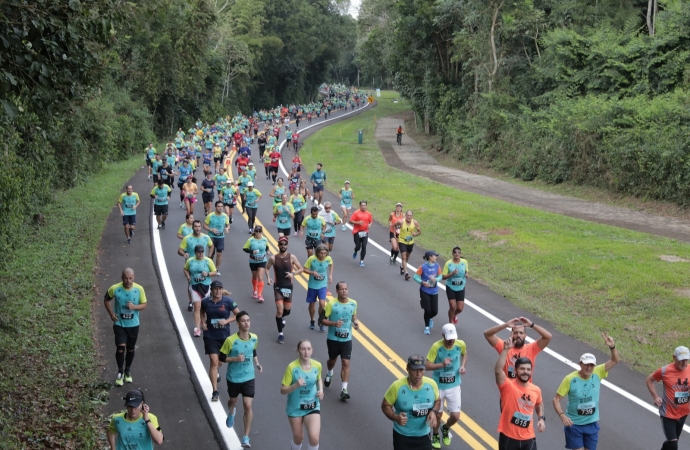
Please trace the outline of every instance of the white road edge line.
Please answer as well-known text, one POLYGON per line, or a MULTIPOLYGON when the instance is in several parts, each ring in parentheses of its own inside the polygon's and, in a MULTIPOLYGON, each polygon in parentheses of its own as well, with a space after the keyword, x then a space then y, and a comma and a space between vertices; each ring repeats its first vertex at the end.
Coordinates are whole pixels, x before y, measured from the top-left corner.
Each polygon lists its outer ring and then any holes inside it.
MULTIPOLYGON (((185 322, 173 288, 163 253, 159 230, 153 229, 154 247, 161 276, 166 295, 167 301, 180 336, 182 345, 188 357, 197 379, 201 386, 207 402, 212 412, 227 448, 231 450, 241 450, 241 444, 238 435, 233 428, 228 429, 225 424, 227 414, 221 401, 213 402, 209 399, 212 393, 212 386, 207 372, 196 349, 192 338, 185 322)), ((156 224, 155 215, 152 215, 152 223, 156 224)))
MULTIPOLYGON (((602 384, 615 392, 653 413, 659 416, 658 409, 634 395, 606 380, 602 380, 602 384)), ((465 304, 469 306, 481 314, 497 324, 506 323, 497 317, 465 298, 465 304)), ((550 355, 559 361, 575 369, 579 369, 579 365, 547 347, 544 352, 550 355)), ((385 254, 389 254, 389 251, 370 238, 368 242, 380 250, 385 254)), ((285 168, 281 158, 280 167, 286 178, 289 175, 285 168)), ((684 425, 683 430, 690 434, 690 425, 684 425)), ((408 263, 407 267, 413 271, 417 271, 417 268, 408 263)), ((322 122, 303 128, 305 130, 319 125, 325 122, 322 122)), ((278 147, 280 151, 287 140, 283 140, 278 147)), ((359 110, 339 116, 338 118, 357 112, 359 110)), ((438 283, 441 289, 446 290, 445 285, 438 283)), ((528 342, 534 342, 534 339, 527 337, 528 342)), ((350 223, 345 225, 352 230, 350 223)), ((329 121, 336 119, 327 119, 329 121)), ((398 257, 398 261, 402 262, 398 257)))

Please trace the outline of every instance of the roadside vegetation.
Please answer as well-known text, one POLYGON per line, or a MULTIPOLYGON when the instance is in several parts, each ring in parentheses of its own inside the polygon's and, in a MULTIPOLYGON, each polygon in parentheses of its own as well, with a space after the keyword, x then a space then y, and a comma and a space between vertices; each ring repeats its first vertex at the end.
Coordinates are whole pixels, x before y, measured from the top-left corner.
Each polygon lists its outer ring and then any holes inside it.
MULTIPOLYGON (((434 249, 448 259, 453 246, 460 245, 471 266, 472 276, 519 307, 550 321, 558 330, 603 350, 599 333, 606 331, 616 337, 623 359, 635 369, 645 373, 669 361, 669 350, 690 340, 686 319, 690 314, 690 285, 687 274, 690 269, 690 244, 532 209, 458 190, 390 167, 386 163, 374 138, 375 118, 404 111, 410 105, 404 102, 391 103, 399 94, 384 91, 377 108, 319 131, 306 140, 301 155, 308 170, 322 161, 329 180, 328 190, 337 191, 345 180, 350 180, 357 199, 366 199, 376 220, 385 224, 396 202, 403 202, 405 210, 412 209, 424 232, 417 240, 422 247, 434 249), (364 129, 364 144, 357 145, 357 132, 364 129)), ((417 252, 411 263, 421 264, 421 254, 417 252)), ((472 291, 466 295, 472 301, 472 291)))

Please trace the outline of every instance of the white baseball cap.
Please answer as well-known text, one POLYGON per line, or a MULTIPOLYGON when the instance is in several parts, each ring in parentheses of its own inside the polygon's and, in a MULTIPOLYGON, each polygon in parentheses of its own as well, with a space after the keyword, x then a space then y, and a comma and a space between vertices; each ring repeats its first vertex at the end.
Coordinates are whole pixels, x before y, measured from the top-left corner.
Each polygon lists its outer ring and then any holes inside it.
POLYGON ((690 351, 688 347, 682 346, 680 346, 675 349, 674 354, 674 355, 678 361, 686 360, 690 360, 690 351))
POLYGON ((581 356, 580 361, 581 363, 586 364, 595 364, 596 366, 596 358, 593 354, 589 353, 586 353, 581 356))
POLYGON ((457 332, 455 326, 451 323, 447 323, 449 324, 445 324, 442 328, 442 334, 446 340, 454 340, 458 338, 457 332))
POLYGON ((250 181, 250 182, 247 183, 247 186, 254 186, 254 183, 250 181))

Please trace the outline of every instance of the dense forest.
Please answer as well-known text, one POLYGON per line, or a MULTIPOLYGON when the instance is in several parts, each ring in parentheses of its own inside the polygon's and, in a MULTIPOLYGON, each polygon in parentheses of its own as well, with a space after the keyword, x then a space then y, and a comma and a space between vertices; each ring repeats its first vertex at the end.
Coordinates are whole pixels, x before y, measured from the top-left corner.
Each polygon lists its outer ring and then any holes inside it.
POLYGON ((7 0, 0 2, 0 136, 3 147, 3 169, 0 173, 0 252, 11 248, 11 236, 59 190, 74 186, 109 163, 142 151, 148 142, 168 136, 179 126, 187 126, 198 118, 215 121, 217 117, 285 103, 303 101, 315 97, 318 85, 325 81, 356 79, 356 70, 351 63, 356 40, 356 20, 345 13, 349 4, 328 0, 150 0, 139 2, 116 0, 35 0, 7 0))
POLYGON ((592 185, 627 194, 671 201, 687 207, 690 202, 690 3, 676 0, 362 0, 358 23, 358 38, 355 62, 365 80, 374 78, 392 86, 411 101, 424 131, 438 135, 443 150, 462 160, 487 164, 526 180, 539 179, 554 183, 567 181, 592 185))

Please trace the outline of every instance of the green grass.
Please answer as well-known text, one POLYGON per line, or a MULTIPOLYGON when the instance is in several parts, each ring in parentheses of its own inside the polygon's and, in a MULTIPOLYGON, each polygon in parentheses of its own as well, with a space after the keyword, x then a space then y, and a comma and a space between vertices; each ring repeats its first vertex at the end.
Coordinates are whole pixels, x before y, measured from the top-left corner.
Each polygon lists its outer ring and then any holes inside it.
MULTIPOLYGON (((392 168, 386 164, 374 139, 375 119, 406 110, 410 106, 402 102, 394 104, 389 101, 398 94, 385 91, 378 107, 318 132, 306 140, 301 155, 307 168, 321 161, 330 181, 329 190, 337 190, 345 179, 350 180, 357 199, 367 199, 375 219, 384 224, 397 201, 403 202, 405 209, 412 209, 424 232, 417 240, 422 247, 434 249, 447 258, 453 245, 460 245, 470 265, 472 277, 478 279, 519 307, 550 321, 562 332, 605 350, 600 333, 607 330, 616 340, 623 359, 635 369, 645 373, 669 361, 672 348, 690 341, 690 328, 686 325, 690 312, 690 262, 671 263, 661 260, 660 255, 674 255, 690 260, 690 244, 541 211, 462 191, 392 168), (365 131, 364 145, 357 145, 356 133, 359 128, 365 131)), ((418 265, 421 261, 418 253, 411 262, 418 265)))
POLYGON ((99 380, 96 364, 97 356, 93 338, 94 326, 91 316, 99 242, 109 214, 124 184, 142 166, 143 158, 139 155, 129 160, 110 165, 83 185, 56 195, 54 202, 44 209, 46 224, 42 226, 28 225, 21 235, 16 236, 16 250, 5 256, 5 264, 0 276, 0 357, 2 361, 0 372, 0 449, 35 448, 98 448, 98 435, 103 433, 99 407, 107 396, 108 385, 99 380))

